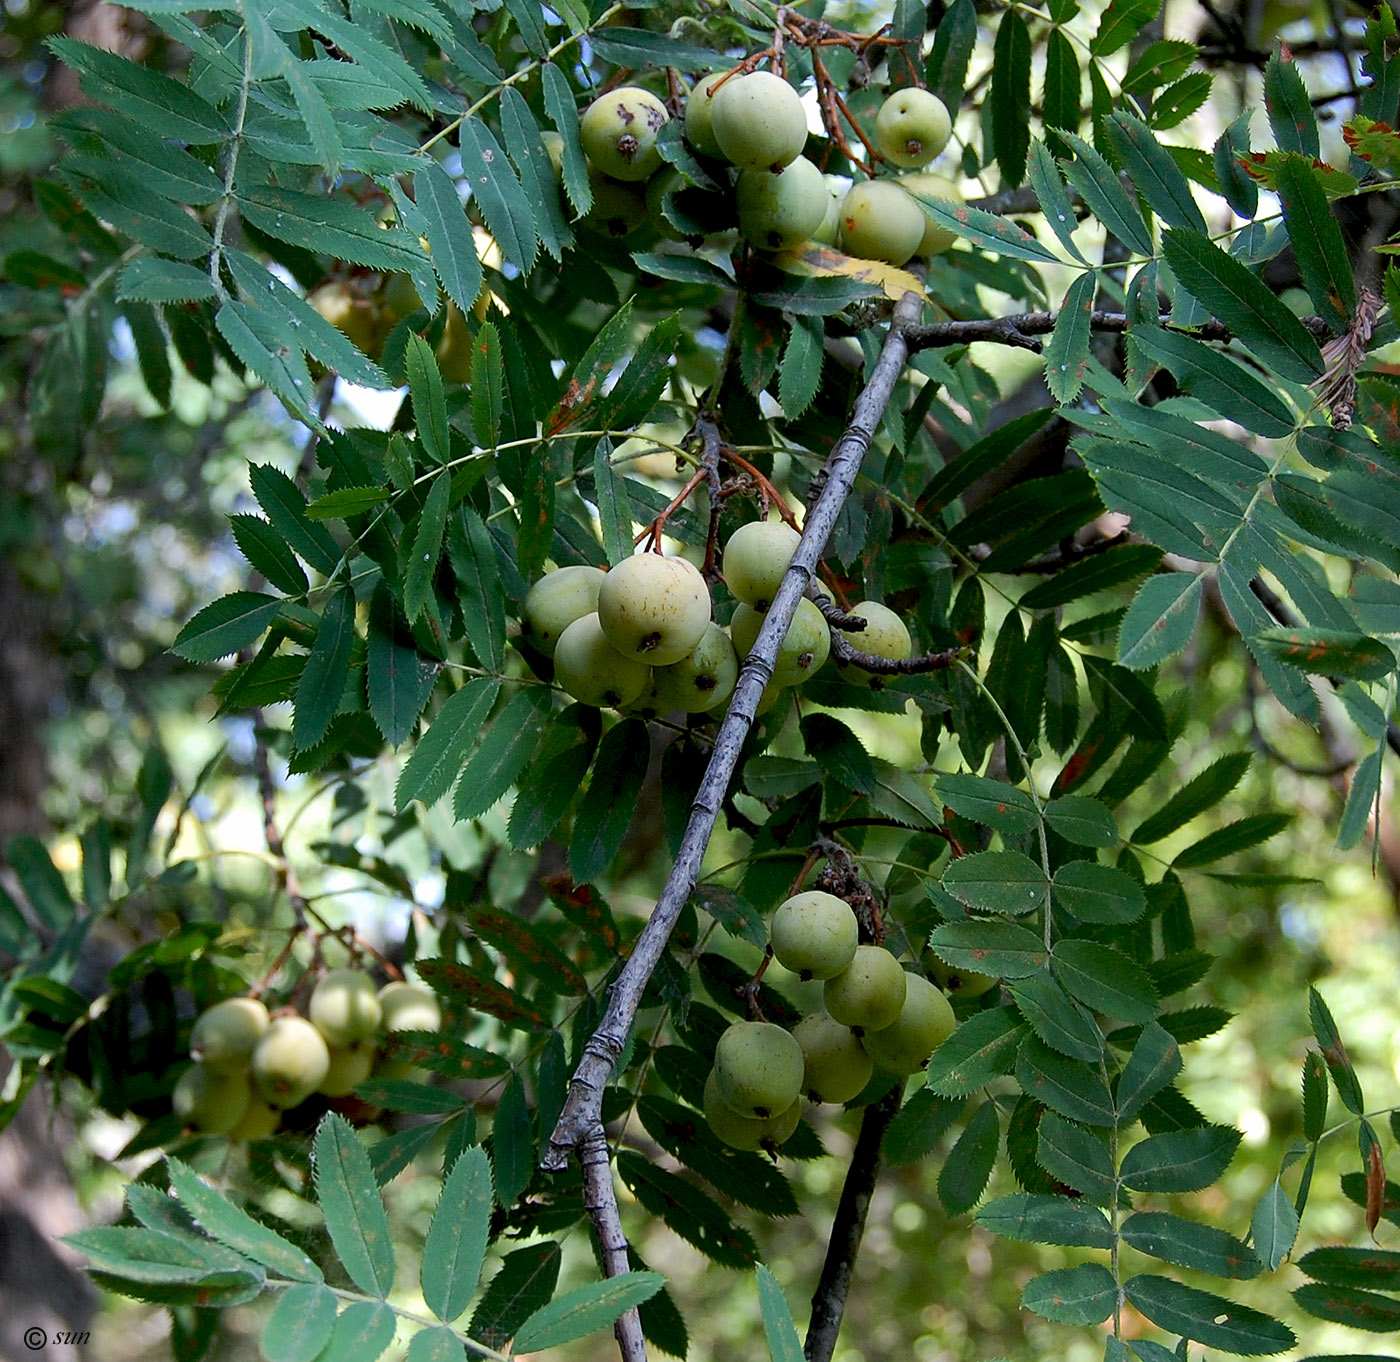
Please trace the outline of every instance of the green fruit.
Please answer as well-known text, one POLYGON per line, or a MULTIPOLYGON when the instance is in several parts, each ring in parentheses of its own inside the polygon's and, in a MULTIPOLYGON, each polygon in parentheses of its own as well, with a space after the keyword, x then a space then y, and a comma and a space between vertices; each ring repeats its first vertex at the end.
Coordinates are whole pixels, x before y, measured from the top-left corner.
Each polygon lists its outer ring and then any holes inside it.
MULTIPOLYGON (((381 299, 383 311, 392 324, 426 308, 410 276, 403 273, 391 274, 384 286, 381 299)), ((436 298, 428 309, 435 312, 437 304, 436 298)))
POLYGON ((858 924, 850 904, 819 889, 796 894, 783 901, 774 912, 770 932, 773 953, 780 963, 804 979, 828 980, 849 967, 856 953, 858 942, 858 924))
POLYGON ((377 1046, 372 1043, 362 1041, 348 1046, 329 1046, 329 1065, 325 1076, 317 1087, 317 1092, 329 1097, 340 1097, 349 1096, 357 1085, 367 1080, 373 1072, 377 1055, 377 1046))
POLYGON ((448 301, 444 329, 434 351, 441 375, 445 381, 453 383, 470 383, 474 351, 474 340, 465 315, 455 302, 448 301))
POLYGON ((251 1071, 257 1089, 269 1104, 282 1110, 296 1106, 316 1091, 329 1069, 330 1059, 328 1046, 321 1032, 310 1022, 299 1016, 287 1015, 273 1018, 251 1055, 251 1071))
POLYGON ((185 1070, 172 1091, 172 1108, 186 1127, 203 1134, 225 1134, 232 1130, 244 1116, 248 1108, 250 1097, 249 1081, 244 1073, 221 1074, 213 1073, 204 1064, 196 1063, 185 1070))
POLYGON ((648 220, 649 215, 644 189, 637 183, 624 183, 607 175, 590 164, 589 169, 589 182, 592 193, 592 204, 584 219, 586 223, 609 237, 618 238, 628 235, 648 220))
MULTIPOLYGON (((897 614, 879 602, 861 601, 848 612, 867 621, 865 630, 845 634, 846 638, 855 649, 873 656, 901 661, 911 656, 912 644, 908 629, 897 614)), ((868 671, 856 664, 852 668, 854 677, 875 688, 882 687, 886 679, 883 675, 868 671)))
POLYGON ((922 962, 930 978, 945 994, 972 998, 981 996, 1000 983, 998 978, 973 971, 957 969, 945 963, 930 950, 923 953, 922 962))
POLYGON ((331 1046, 348 1046, 371 1037, 379 1030, 382 1011, 373 980, 360 970, 337 969, 329 972, 319 980, 310 997, 308 1011, 310 1021, 331 1046))
POLYGON ((622 707, 640 697, 650 681, 650 669, 645 663, 622 655, 611 645, 602 630, 597 612, 592 612, 571 623, 559 637, 554 656, 556 682, 577 701, 596 707, 622 707))
POLYGON ((246 1073, 253 1048, 269 1024, 269 1015, 264 1003, 250 997, 229 998, 208 1008, 196 1019, 191 1034, 190 1051, 192 1058, 202 1063, 211 1074, 246 1073))
POLYGON ((723 550, 722 569, 726 584, 735 598, 761 612, 768 610, 800 540, 799 532, 781 521, 755 521, 740 526, 728 539, 723 550))
POLYGON ((663 713, 675 709, 688 713, 701 713, 713 710, 724 704, 732 694, 738 673, 738 658, 728 635, 718 624, 710 621, 700 641, 688 655, 674 664, 653 669, 653 690, 658 711, 663 713))
POLYGON ((843 250, 858 258, 882 261, 899 267, 911 258, 922 241, 927 219, 922 209, 899 184, 888 180, 863 182, 853 185, 842 204, 840 237, 843 250))
POLYGON ((601 568, 572 564, 549 572, 531 587, 524 600, 521 617, 524 635, 540 653, 553 657, 560 636, 568 625, 585 615, 596 611, 599 589, 606 574, 601 568))
POLYGON ((244 1143, 269 1137, 277 1131, 281 1122, 281 1112, 264 1101, 258 1092, 251 1092, 247 1108, 243 1116, 226 1134, 231 1142, 244 1143))
POLYGON ((825 982, 824 991, 825 1008, 835 1019, 861 1034, 877 1031, 893 1024, 898 1018, 904 1003, 908 977, 893 954, 878 945, 860 945, 847 969, 825 982))
POLYGON ((950 1036, 956 1027, 956 1020, 945 994, 921 975, 907 973, 905 1001, 897 1019, 889 1027, 865 1032, 861 1042, 875 1063, 891 1073, 906 1076, 924 1067, 934 1049, 950 1036))
POLYGON ((804 1065, 801 1047, 789 1032, 774 1024, 763 1022, 741 1022, 731 1025, 720 1037, 715 1047, 714 1072, 718 1094, 729 1107, 741 1115, 752 1118, 766 1118, 785 1112, 801 1095, 804 1065))
POLYGON ((360 294, 345 280, 333 280, 312 290, 306 299, 320 315, 338 329, 359 349, 372 358, 378 357, 388 330, 382 323, 378 307, 372 298, 360 294))
MULTIPOLYGON (((799 685, 817 672, 826 661, 830 648, 830 633, 825 619, 812 601, 802 598, 775 659, 773 682, 782 687, 799 685)), ((765 616, 751 606, 740 603, 731 619, 730 630, 736 651, 742 657, 747 657, 752 650, 765 616)))
POLYGON ((948 109, 941 99, 924 89, 908 87, 894 92, 883 103, 876 117, 876 141, 880 151, 888 160, 902 167, 918 167, 928 164, 945 148, 951 136, 952 122, 948 109))
POLYGON ((777 171, 793 162, 802 152, 808 136, 807 112, 797 91, 777 74, 762 71, 729 79, 715 92, 711 104, 711 126, 713 137, 723 155, 740 169, 777 171))
POLYGON ((394 981, 383 986, 378 993, 381 1009, 381 1025, 384 1032, 407 1031, 438 1031, 442 1024, 441 1006, 436 995, 429 989, 404 981, 394 981))
MULTIPOLYGON (((963 204, 963 194, 954 180, 926 171, 900 177, 899 183, 910 195, 923 195, 948 201, 955 205, 963 204)), ((915 253, 923 258, 947 252, 958 239, 956 233, 934 221, 925 209, 925 225, 924 234, 915 253)))
POLYGON ((843 1103, 852 1099, 866 1087, 873 1073, 873 1062, 852 1030, 824 1012, 807 1015, 795 1026, 792 1033, 802 1049, 805 1059, 803 1090, 810 1100, 818 1102, 843 1103))
POLYGON ((686 138, 694 149, 704 155, 717 158, 723 155, 718 143, 715 139, 712 126, 712 100, 723 73, 701 77, 687 96, 684 121, 686 138))
POLYGON ((712 1132, 722 1143, 737 1150, 754 1151, 761 1149, 773 1150, 791 1137, 801 1119, 802 1102, 800 1097, 776 1117, 754 1118, 742 1115, 728 1106, 720 1095, 713 1069, 705 1082, 702 1106, 707 1122, 712 1132))
POLYGON ((580 141, 588 160, 604 173, 620 181, 632 183, 644 181, 660 168, 661 158, 656 144, 659 131, 669 118, 664 102, 651 92, 637 86, 621 86, 598 96, 581 116, 579 129, 580 141))
POLYGON ((765 169, 741 171, 736 182, 736 203, 740 235, 758 250, 779 251, 807 241, 824 220, 829 195, 824 176, 811 161, 799 156, 777 173, 765 169))
POLYGON ((597 613, 602 630, 613 648, 624 656, 656 667, 679 662, 698 645, 710 621, 710 598, 707 585, 699 570, 686 559, 646 552, 623 560, 609 571, 600 586, 597 613))
POLYGON ((841 206, 850 186, 850 181, 831 175, 825 177, 828 193, 822 222, 810 237, 813 241, 829 246, 837 246, 839 238, 841 206))

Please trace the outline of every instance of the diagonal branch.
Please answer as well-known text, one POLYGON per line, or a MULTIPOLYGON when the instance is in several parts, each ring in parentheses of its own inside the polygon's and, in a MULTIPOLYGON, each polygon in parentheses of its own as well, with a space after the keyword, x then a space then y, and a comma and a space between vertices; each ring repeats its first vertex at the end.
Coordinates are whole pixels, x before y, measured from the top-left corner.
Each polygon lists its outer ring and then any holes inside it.
MULTIPOLYGON (((729 708, 717 734, 711 759, 696 795, 674 865, 653 912, 609 992, 607 1009, 595 1032, 586 1043, 565 1104, 541 1161, 547 1171, 562 1171, 572 1153, 580 1158, 588 1175, 589 1212, 598 1242, 605 1247, 605 1269, 610 1275, 626 1268, 625 1258, 606 1248, 624 1242, 610 1170, 583 1155, 597 1150, 602 1131, 602 1103, 606 1085, 632 1027, 646 986, 664 952, 672 930, 698 880, 701 864, 765 685, 771 678, 778 647, 813 576, 815 566, 854 481, 910 352, 904 336, 918 316, 919 300, 907 293, 895 309, 892 326, 869 382, 857 398, 850 421, 813 484, 814 496, 800 541, 748 659, 744 662, 729 708)), ((618 1336, 624 1362, 644 1362, 646 1354, 631 1311, 619 1324, 618 1336)))

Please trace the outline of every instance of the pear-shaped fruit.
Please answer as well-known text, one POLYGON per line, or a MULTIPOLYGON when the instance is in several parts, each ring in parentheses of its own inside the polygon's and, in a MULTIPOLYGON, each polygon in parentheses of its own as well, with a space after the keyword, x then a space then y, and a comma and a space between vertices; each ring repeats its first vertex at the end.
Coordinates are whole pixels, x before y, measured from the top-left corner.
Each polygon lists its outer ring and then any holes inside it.
POLYGON ((655 94, 638 86, 620 86, 597 97, 581 115, 579 131, 581 145, 589 160, 603 172, 617 180, 632 183, 644 181, 660 168, 661 158, 657 143, 658 132, 669 118, 665 105, 655 94))
POLYGON ((783 901, 775 911, 770 927, 772 950, 779 962, 805 979, 830 979, 850 966, 858 947, 858 923, 850 905, 835 896, 820 890, 800 892, 783 901))
POLYGON ((899 184, 889 180, 863 181, 852 186, 842 205, 840 237, 842 248, 849 254, 858 258, 883 261, 899 267, 911 258, 923 240, 927 219, 922 209, 899 184))
MULTIPOLYGON (((963 203, 963 195, 957 183, 947 177, 929 172, 919 172, 900 177, 899 183, 912 195, 924 195, 958 204, 963 203)), ((927 258, 948 251, 958 239, 957 233, 935 222, 925 209, 925 230, 915 254, 927 258)))
POLYGON ((275 1016, 252 1052, 251 1069, 254 1083, 265 1100, 275 1108, 287 1109, 298 1105, 316 1091, 329 1069, 330 1059, 328 1046, 321 1032, 310 1022, 299 1016, 275 1016))
POLYGON ((226 1132, 230 1142, 242 1143, 268 1138, 276 1132, 280 1126, 282 1113, 264 1100, 259 1092, 252 1090, 246 1111, 240 1120, 226 1132))
POLYGON ((329 1045, 348 1046, 371 1037, 379 1030, 382 1011, 373 980, 362 971, 351 969, 337 969, 329 972, 320 979, 312 992, 308 1007, 309 1019, 329 1045))
MULTIPOLYGON (((826 660, 830 650, 830 631, 825 619, 812 601, 804 597, 799 603, 775 660, 773 680, 780 688, 798 685, 817 673, 826 660)), ((730 632, 737 652, 742 659, 751 652, 762 626, 764 615, 750 606, 740 603, 731 618, 730 632)))
POLYGON ((861 1042, 876 1064, 883 1069, 902 1076, 912 1074, 925 1065, 933 1051, 954 1032, 956 1021, 951 1006, 943 992, 921 975, 907 973, 905 1000, 898 1017, 889 1027, 865 1032, 861 1042))
POLYGON ((904 1003, 908 977, 893 954, 878 945, 859 945, 848 969, 826 981, 824 991, 825 1008, 838 1021, 862 1034, 880 1030, 894 1023, 898 1018, 904 1003))
POLYGON ((522 625, 525 636, 538 651, 552 658, 562 631, 577 619, 596 610, 599 590, 606 574, 603 569, 585 565, 569 565, 547 573, 529 589, 522 606, 522 625))
POLYGON ((721 1035, 715 1049, 714 1072, 719 1095, 729 1107, 741 1115, 753 1118, 767 1118, 783 1112, 800 1097, 804 1066, 801 1048, 789 1032, 774 1024, 763 1022, 740 1022, 732 1025, 721 1035))
POLYGON ((679 662, 698 645, 710 621, 710 599, 707 585, 699 570, 685 558, 642 552, 624 560, 609 571, 600 587, 597 612, 600 625, 611 646, 624 656, 653 667, 679 662))
POLYGON ((763 71, 731 78, 718 88, 711 102, 711 128, 714 139, 724 156, 741 169, 776 171, 788 165, 801 154, 808 136, 807 112, 797 91, 777 74, 763 71))
POLYGON ((735 192, 740 235, 759 251, 780 251, 807 241, 820 226, 826 214, 829 195, 824 176, 811 161, 800 155, 777 173, 765 169, 740 171, 735 192))
POLYGON ((263 1002, 250 997, 237 997, 223 1000, 202 1012, 196 1020, 191 1033, 190 1054, 212 1074, 246 1073, 253 1048, 269 1023, 269 1014, 263 1002))
POLYGON ((980 997, 999 984, 1000 980, 993 976, 971 971, 958 969, 943 962, 929 949, 922 955, 922 962, 931 980, 948 996, 980 997))
POLYGON ((720 1095, 713 1069, 705 1082, 702 1105, 706 1120, 713 1134, 725 1145, 742 1151, 772 1150, 784 1143, 794 1132, 801 1119, 802 1101, 800 1097, 776 1117, 758 1118, 741 1115, 726 1104, 720 1095))
POLYGON ((407 1031, 439 1031, 442 1023, 441 1006, 435 993, 430 989, 404 981, 394 981, 382 986, 378 995, 381 1006, 381 1025, 384 1032, 407 1031))
POLYGON ((172 1091, 172 1107, 186 1127, 204 1134, 226 1134, 235 1127, 247 1111, 250 1098, 250 1088, 247 1076, 243 1073, 219 1074, 212 1072, 204 1064, 196 1063, 184 1071, 172 1091))
MULTIPOLYGON (((866 620, 866 629, 845 635, 853 647, 872 656, 902 661, 911 655, 912 643, 908 630, 903 621, 896 613, 881 603, 872 601, 861 601, 848 613, 866 620)), ((855 665, 852 669, 855 678, 878 689, 885 683, 885 677, 855 665)))
POLYGON ((564 690, 582 703, 597 707, 622 707, 639 698, 650 682, 650 669, 646 663, 621 655, 610 643, 602 629, 597 612, 592 612, 573 622, 560 635, 555 651, 555 679, 564 690))
POLYGON ((908 87, 893 92, 883 103, 876 117, 876 142, 882 154, 893 163, 902 167, 918 167, 928 164, 945 148, 951 136, 952 122, 948 109, 941 99, 924 89, 908 87))
POLYGON ((794 1028, 793 1033, 805 1056, 803 1091, 811 1101, 841 1103, 849 1101, 863 1090, 872 1076, 873 1061, 851 1029, 824 1012, 806 1015, 794 1028))
POLYGON ((369 1078, 374 1070, 378 1049, 372 1042, 362 1041, 346 1046, 329 1046, 329 1065, 325 1076, 316 1090, 327 1097, 342 1097, 350 1095, 356 1086, 369 1078))
POLYGON ((732 694, 738 673, 738 659, 728 634, 718 624, 710 621, 700 641, 681 661, 653 669, 653 691, 657 710, 660 714, 676 708, 688 713, 701 713, 713 710, 724 704, 732 694))
POLYGON ((800 541, 800 533, 782 521, 754 521, 742 525, 729 536, 723 551, 722 568, 726 584, 735 598, 761 612, 768 610, 800 541))
POLYGON ((723 153, 714 137, 712 122, 712 100, 725 73, 719 72, 702 77, 688 94, 685 109, 685 136, 695 150, 706 156, 721 157, 723 153))
POLYGON ((619 238, 628 235, 649 219, 649 212, 643 185, 633 182, 624 182, 605 174, 591 163, 587 172, 593 200, 583 222, 610 238, 619 238))

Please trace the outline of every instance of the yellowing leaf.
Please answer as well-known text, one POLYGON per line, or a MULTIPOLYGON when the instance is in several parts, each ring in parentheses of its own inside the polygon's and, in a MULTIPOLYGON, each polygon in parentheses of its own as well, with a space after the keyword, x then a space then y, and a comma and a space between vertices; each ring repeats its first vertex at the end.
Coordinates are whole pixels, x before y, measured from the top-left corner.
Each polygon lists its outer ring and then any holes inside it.
POLYGON ((788 273, 818 277, 847 277, 880 288, 890 300, 897 301, 907 292, 913 292, 927 301, 927 294, 921 281, 909 272, 881 261, 867 260, 849 256, 831 247, 808 241, 797 248, 777 254, 773 259, 778 267, 788 273))
POLYGON ((1387 124, 1359 115, 1344 124, 1343 132, 1346 143, 1354 153, 1382 170, 1392 174, 1400 173, 1400 133, 1387 124))

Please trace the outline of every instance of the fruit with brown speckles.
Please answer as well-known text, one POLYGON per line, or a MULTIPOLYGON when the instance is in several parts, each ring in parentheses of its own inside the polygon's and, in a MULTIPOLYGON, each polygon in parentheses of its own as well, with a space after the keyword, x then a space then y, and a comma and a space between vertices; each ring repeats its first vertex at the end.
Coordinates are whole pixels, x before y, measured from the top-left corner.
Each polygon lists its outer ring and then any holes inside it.
POLYGON ((648 179, 662 164, 657 144, 658 133, 669 117, 663 101, 649 91, 637 86, 622 86, 598 96, 581 116, 579 132, 581 144, 588 158, 599 170, 617 180, 635 183, 648 179))
POLYGON ((951 136, 952 124, 949 112, 943 101, 929 91, 915 86, 894 91, 883 103, 876 117, 876 141, 880 151, 890 162, 903 167, 919 167, 928 164, 945 148, 951 136))
POLYGON ((646 552, 633 555, 610 569, 600 587, 597 615, 607 641, 623 656, 655 667, 678 663, 700 642, 710 621, 710 599, 707 585, 700 571, 686 559, 646 552))

